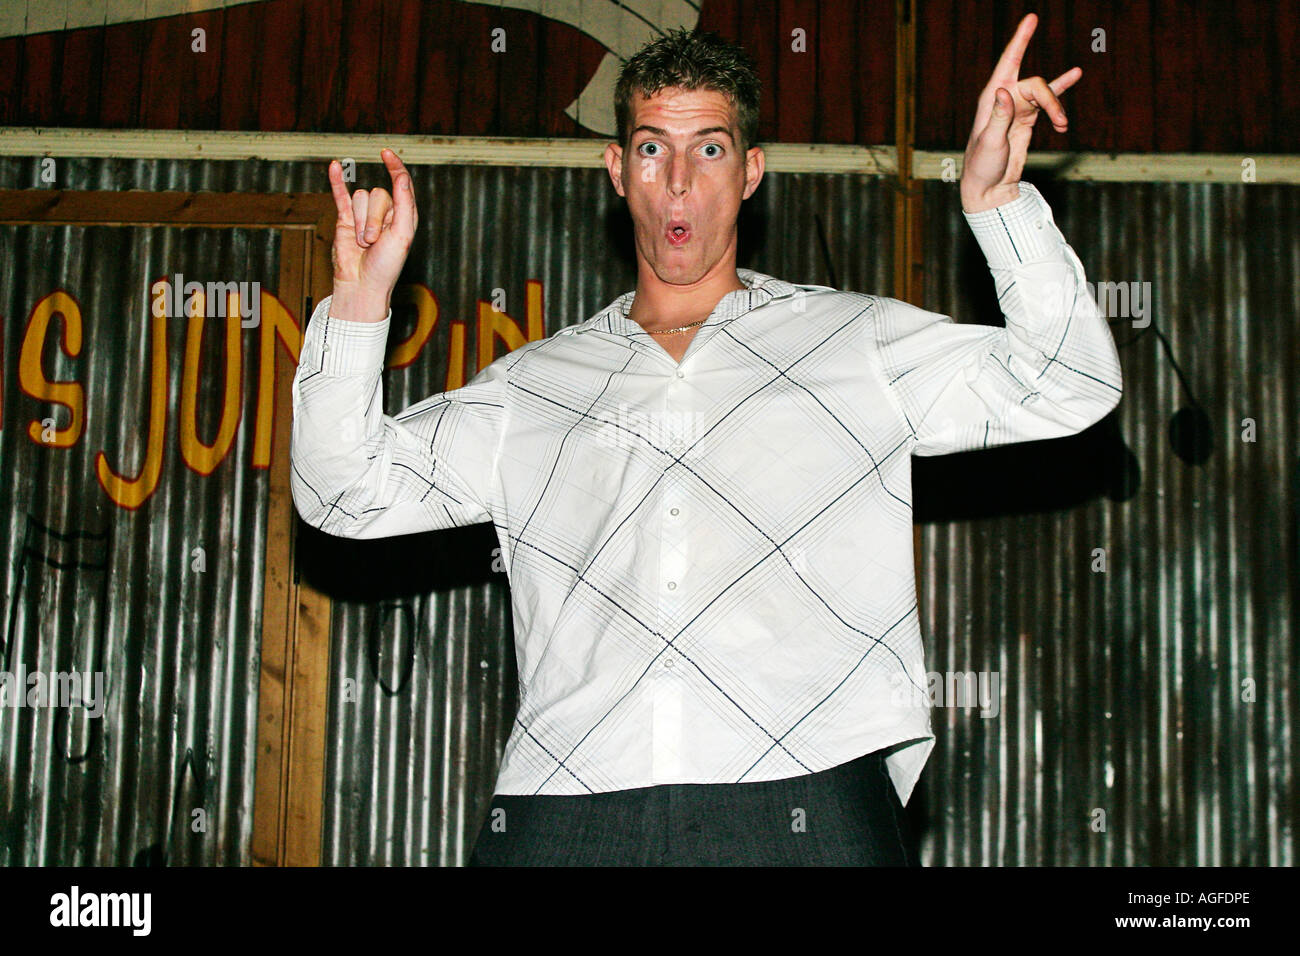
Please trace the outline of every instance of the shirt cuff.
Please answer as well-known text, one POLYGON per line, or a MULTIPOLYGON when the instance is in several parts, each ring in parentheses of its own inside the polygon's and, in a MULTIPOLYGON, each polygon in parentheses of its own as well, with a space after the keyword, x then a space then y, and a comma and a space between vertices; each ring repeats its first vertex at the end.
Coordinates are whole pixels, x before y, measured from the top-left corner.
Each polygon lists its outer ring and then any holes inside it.
POLYGON ((1064 240, 1056 226, 1050 208, 1037 188, 1022 180, 1018 185, 1021 195, 1015 199, 992 208, 974 213, 963 213, 991 268, 1007 268, 1023 263, 1057 257, 1064 240))
POLYGON ((315 307, 304 336, 298 364, 312 370, 334 375, 374 374, 382 371, 385 362, 387 337, 392 315, 391 308, 383 320, 373 323, 343 320, 329 315, 332 296, 327 296, 315 307))

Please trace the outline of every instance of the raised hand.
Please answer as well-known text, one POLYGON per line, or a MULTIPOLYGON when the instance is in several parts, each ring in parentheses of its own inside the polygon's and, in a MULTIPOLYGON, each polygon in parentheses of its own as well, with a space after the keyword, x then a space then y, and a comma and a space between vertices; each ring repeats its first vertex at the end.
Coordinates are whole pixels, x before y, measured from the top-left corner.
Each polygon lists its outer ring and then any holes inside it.
POLYGON ((348 320, 378 322, 386 317, 391 301, 391 297, 414 237, 418 219, 410 174, 392 149, 383 149, 381 157, 391 176, 393 195, 381 188, 356 190, 350 196, 343 181, 342 165, 336 160, 330 163, 328 176, 338 212, 332 252, 334 283, 330 312, 332 316, 348 320))
POLYGON ((1034 124, 1040 109, 1047 112, 1057 132, 1065 132, 1068 120, 1058 97, 1081 78, 1082 70, 1076 66, 1048 83, 1040 76, 1019 80, 1019 70, 1024 52, 1037 24, 1037 15, 1030 13, 1023 18, 980 95, 970 139, 966 149, 960 186, 963 209, 967 212, 981 211, 1019 197, 1018 183, 1023 170, 1034 124))

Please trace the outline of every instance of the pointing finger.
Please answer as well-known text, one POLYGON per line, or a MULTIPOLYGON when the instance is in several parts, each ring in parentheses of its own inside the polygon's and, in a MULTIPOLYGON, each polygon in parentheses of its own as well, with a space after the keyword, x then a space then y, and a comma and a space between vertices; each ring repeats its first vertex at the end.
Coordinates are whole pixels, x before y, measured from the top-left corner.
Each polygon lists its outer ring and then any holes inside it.
POLYGON ((994 77, 1017 77, 1019 68, 1029 41, 1034 32, 1037 22, 1036 14, 1030 13, 1021 20, 1015 33, 1004 51, 995 68, 994 77))

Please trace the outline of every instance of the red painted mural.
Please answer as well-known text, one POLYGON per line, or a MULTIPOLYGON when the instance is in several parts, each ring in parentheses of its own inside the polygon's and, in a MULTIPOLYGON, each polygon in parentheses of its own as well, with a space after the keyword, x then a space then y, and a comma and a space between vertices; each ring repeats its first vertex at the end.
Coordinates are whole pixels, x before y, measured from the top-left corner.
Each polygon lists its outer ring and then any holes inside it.
MULTIPOLYGON (((891 0, 662 0, 658 2, 515 0, 158 0, 146 5, 91 1, 77 4, 12 3, 0 15, 0 125, 23 126, 342 132, 529 137, 607 136, 612 128, 612 88, 619 64, 647 40, 670 27, 699 25, 738 40, 756 57, 764 85, 762 137, 770 141, 881 144, 894 142, 896 4, 891 0)), ((1035 4, 970 0, 917 0, 917 146, 941 150, 965 145, 974 100, 1005 38, 1025 11, 1039 12, 1041 26, 1025 68, 1033 74, 1081 66, 1085 76, 1069 94, 1074 112, 1068 134, 1037 131, 1034 148, 1121 151, 1300 152, 1296 85, 1276 82, 1296 46, 1296 2, 1191 3, 1186 0, 1049 0, 1035 4)))

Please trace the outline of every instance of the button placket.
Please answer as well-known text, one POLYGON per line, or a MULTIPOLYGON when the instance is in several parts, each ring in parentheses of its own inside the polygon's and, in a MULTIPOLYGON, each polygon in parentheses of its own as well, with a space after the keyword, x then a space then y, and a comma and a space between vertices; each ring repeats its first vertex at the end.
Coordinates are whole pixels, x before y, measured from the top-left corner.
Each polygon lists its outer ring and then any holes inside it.
MULTIPOLYGON (((660 589, 659 600, 661 632, 666 635, 674 634, 680 626, 680 613, 687 588, 686 577, 689 571, 690 551, 682 492, 683 482, 673 471, 665 479, 659 510, 660 542, 660 589)), ((670 646, 661 651, 654 668, 656 678, 676 684, 683 675, 683 662, 679 654, 670 646)))
MULTIPOLYGON (((653 779, 657 782, 675 780, 682 773, 683 725, 684 663, 676 650, 671 646, 662 648, 653 667, 649 688, 651 707, 651 754, 653 779)), ((672 636, 679 627, 680 598, 684 591, 684 576, 687 563, 687 547, 681 502, 681 481, 671 472, 665 477, 659 515, 660 535, 660 591, 659 600, 661 633, 672 636)))
MULTIPOLYGON (((681 517, 681 481, 675 474, 676 468, 674 464, 664 480, 664 488, 660 514, 660 587, 661 603, 666 609, 676 607, 685 590, 684 583, 689 563, 689 547, 686 530, 686 524, 681 517)), ((681 439, 675 438, 669 444, 677 455, 685 446, 681 439)))
POLYGON ((677 518, 664 520, 660 560, 661 604, 668 608, 675 608, 685 592, 685 582, 688 565, 688 545, 677 518))

